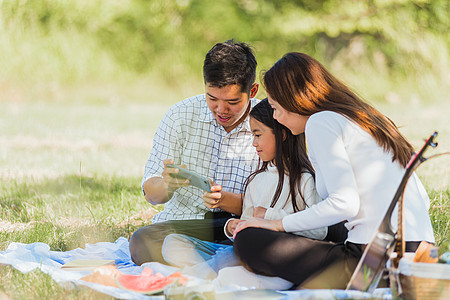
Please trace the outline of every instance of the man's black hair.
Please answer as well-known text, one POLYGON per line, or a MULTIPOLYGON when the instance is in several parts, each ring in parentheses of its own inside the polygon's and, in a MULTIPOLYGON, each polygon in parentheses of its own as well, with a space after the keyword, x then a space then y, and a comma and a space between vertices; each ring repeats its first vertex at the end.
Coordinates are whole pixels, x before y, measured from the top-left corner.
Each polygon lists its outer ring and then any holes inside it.
POLYGON ((203 70, 204 82, 214 87, 223 87, 229 85, 240 85, 242 93, 243 92, 249 93, 256 77, 256 71, 257 63, 253 51, 249 45, 245 43, 237 42, 232 39, 222 43, 218 43, 212 47, 206 55, 204 62, 203 70))

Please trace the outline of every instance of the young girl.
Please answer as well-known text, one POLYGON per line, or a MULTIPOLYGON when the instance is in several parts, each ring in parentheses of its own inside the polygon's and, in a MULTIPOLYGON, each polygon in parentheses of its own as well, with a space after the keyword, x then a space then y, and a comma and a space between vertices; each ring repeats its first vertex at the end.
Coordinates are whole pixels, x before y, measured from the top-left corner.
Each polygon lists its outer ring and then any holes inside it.
MULTIPOLYGON (((254 139, 253 144, 262 162, 261 167, 247 178, 241 219, 230 219, 225 226, 225 233, 231 238, 238 223, 255 216, 271 220, 278 219, 311 206, 321 201, 315 189, 314 180, 314 171, 307 157, 304 135, 295 136, 285 127, 273 119, 273 111, 266 98, 256 105, 250 113, 250 124, 254 139)), ((185 272, 201 277, 207 278, 215 277, 218 271, 224 267, 241 265, 232 252, 232 246, 204 242, 194 238, 178 234, 172 234, 165 239, 162 250, 165 261, 178 266, 194 265, 193 267, 185 268, 185 272)), ((327 227, 322 227, 308 230, 295 232, 296 234, 313 239, 323 240, 327 234, 327 227)), ((242 285, 245 280, 241 278, 235 278, 242 285)), ((293 285, 289 282, 287 287, 293 285)))
MULTIPOLYGON (((413 153, 413 147, 401 134, 393 122, 362 100, 347 87, 332 75, 317 61, 304 53, 288 53, 264 74, 264 83, 269 101, 274 110, 274 118, 290 129, 293 134, 305 134, 308 146, 308 154, 316 172, 316 188, 323 201, 306 209, 276 220, 267 220, 255 218, 239 223, 235 231, 235 251, 244 263, 254 271, 281 277, 305 288, 345 288, 362 254, 362 249, 372 238, 392 199, 405 172, 405 168, 413 153), (347 219, 348 237, 345 243, 334 243, 308 239, 291 233, 330 225, 347 219)), ((420 241, 434 242, 433 231, 428 213, 429 199, 423 186, 415 174, 410 179, 404 194, 405 234, 407 250, 414 251, 420 241)), ((394 214, 392 222, 395 228, 398 215, 394 214)))

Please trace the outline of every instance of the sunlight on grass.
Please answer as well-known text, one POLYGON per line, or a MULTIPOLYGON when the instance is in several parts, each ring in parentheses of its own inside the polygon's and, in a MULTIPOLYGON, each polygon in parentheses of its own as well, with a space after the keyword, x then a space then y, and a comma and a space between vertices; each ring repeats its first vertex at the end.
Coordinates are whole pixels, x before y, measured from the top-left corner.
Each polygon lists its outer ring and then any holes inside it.
POLYGON ((102 174, 134 176, 141 176, 143 172, 143 165, 148 157, 154 132, 159 121, 166 110, 166 106, 153 104, 149 105, 127 105, 109 106, 74 104, 40 103, 0 103, 0 177, 4 178, 37 177, 56 177, 66 174, 79 174, 83 175, 102 174))
POLYGON ((46 274, 39 270, 25 274, 8 266, 0 267, 0 291, 8 291, 6 295, 0 292, 0 299, 9 299, 7 295, 12 295, 14 299, 97 299, 114 299, 114 298, 98 292, 92 289, 80 287, 73 288, 62 286, 60 285, 53 280, 50 275, 46 274))
MULTIPOLYGON (((421 147, 424 139, 437 129, 439 147, 428 151, 426 157, 450 150, 450 91, 447 6, 444 1, 365 1, 343 5, 331 1, 325 5, 311 1, 294 2, 258 1, 219 2, 209 1, 41 1, 0 1, 0 251, 6 249, 11 242, 45 242, 53 250, 64 251, 103 241, 113 242, 119 237, 129 238, 135 230, 149 223, 153 215, 163 209, 163 205, 153 206, 145 201, 140 186, 145 164, 152 145, 152 139, 160 120, 169 107, 180 100, 204 91, 201 66, 206 52, 215 43, 232 37, 254 45, 258 61, 257 82, 261 79, 261 71, 267 69, 287 51, 302 51, 316 57, 337 76, 393 120, 417 150, 421 147), (228 15, 224 22, 216 22, 216 11, 228 15)), ((24 274, 7 266, 0 266, 0 299, 111 299, 90 289, 62 287, 41 271, 24 274)), ((450 167, 450 155, 427 161, 417 171, 431 198, 430 214, 441 253, 450 248, 450 167)), ((266 96, 262 86, 257 94, 260 99, 266 96)))

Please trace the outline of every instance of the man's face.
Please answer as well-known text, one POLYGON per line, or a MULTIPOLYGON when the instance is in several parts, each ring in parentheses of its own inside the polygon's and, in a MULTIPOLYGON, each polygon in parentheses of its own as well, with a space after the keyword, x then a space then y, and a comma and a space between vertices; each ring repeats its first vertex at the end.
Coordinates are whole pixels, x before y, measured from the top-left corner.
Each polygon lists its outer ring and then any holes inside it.
POLYGON ((220 88, 211 86, 206 83, 205 90, 207 104, 210 110, 219 124, 223 126, 227 133, 229 132, 242 122, 248 114, 250 107, 250 97, 254 97, 258 88, 256 83, 252 88, 250 95, 241 91, 241 87, 238 85, 228 85, 220 88))

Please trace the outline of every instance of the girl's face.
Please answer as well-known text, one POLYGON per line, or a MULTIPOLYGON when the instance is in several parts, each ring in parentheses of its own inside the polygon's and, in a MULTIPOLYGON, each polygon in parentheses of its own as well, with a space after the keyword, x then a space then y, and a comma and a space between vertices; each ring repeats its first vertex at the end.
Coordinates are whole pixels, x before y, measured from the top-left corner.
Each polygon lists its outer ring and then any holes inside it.
POLYGON ((255 147, 258 154, 261 159, 265 162, 271 161, 275 159, 275 148, 276 150, 275 141, 275 136, 271 128, 251 117, 250 118, 250 124, 253 136, 254 136, 253 142, 253 146, 255 147))
POLYGON ((288 111, 282 107, 279 103, 274 100, 268 95, 268 101, 274 111, 273 116, 277 121, 285 126, 290 129, 293 135, 298 135, 304 132, 305 130, 306 123, 309 117, 292 112, 288 111))

